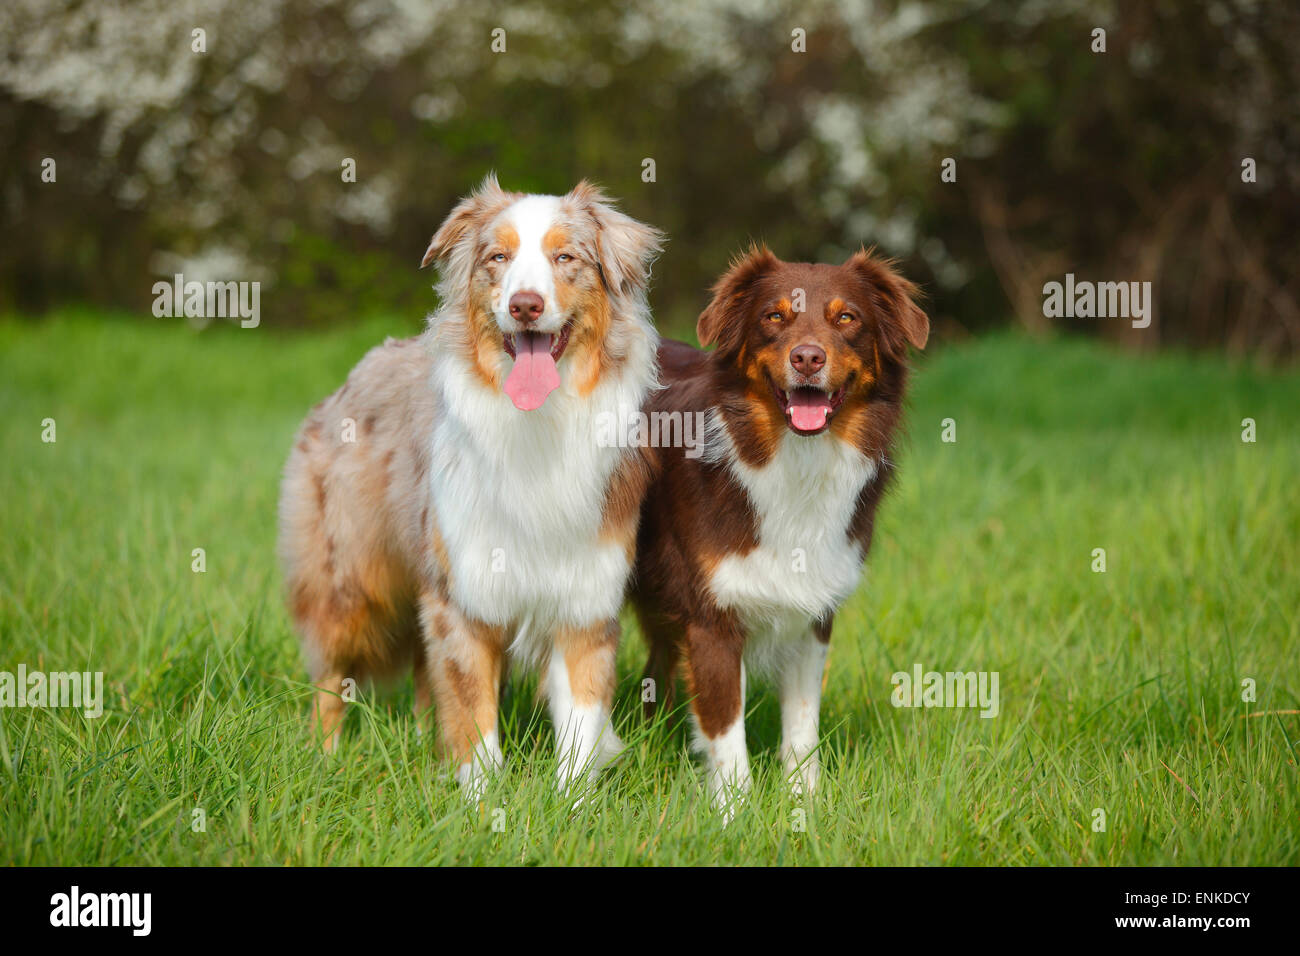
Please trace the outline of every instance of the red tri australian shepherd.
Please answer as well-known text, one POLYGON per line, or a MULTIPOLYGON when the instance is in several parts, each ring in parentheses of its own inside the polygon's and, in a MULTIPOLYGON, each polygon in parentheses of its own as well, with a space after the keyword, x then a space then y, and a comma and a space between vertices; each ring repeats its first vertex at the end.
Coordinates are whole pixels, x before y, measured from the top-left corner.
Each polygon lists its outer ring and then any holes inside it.
POLYGON ((716 804, 725 808, 748 788, 750 775, 743 720, 747 670, 773 678, 779 688, 783 733, 781 757, 792 786, 802 793, 816 788, 820 697, 833 615, 855 588, 870 544, 875 512, 893 469, 890 456, 907 382, 907 346, 924 347, 930 322, 915 302, 916 288, 869 251, 860 251, 841 265, 788 263, 757 247, 734 263, 714 287, 712 301, 697 321, 699 341, 717 347, 709 354, 675 341, 663 341, 659 353, 663 389, 651 395, 650 412, 707 414, 705 453, 691 457, 681 448, 661 449, 660 470, 643 504, 633 596, 651 652, 647 675, 655 680, 660 705, 671 701, 674 676, 681 665, 689 691, 697 744, 706 759, 709 789, 716 804))

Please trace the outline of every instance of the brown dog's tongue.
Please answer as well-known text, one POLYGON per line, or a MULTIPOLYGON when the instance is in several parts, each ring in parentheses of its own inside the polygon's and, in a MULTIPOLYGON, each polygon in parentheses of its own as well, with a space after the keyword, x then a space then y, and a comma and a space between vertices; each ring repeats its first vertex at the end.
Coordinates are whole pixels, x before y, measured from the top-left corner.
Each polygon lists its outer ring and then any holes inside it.
POLYGON ((522 332, 515 335, 515 362, 504 384, 504 390, 518 409, 528 411, 538 408, 544 403, 547 397, 560 383, 555 361, 550 352, 551 335, 533 332, 522 332))
POLYGON ((791 392, 788 411, 792 424, 801 431, 817 431, 825 426, 831 410, 829 399, 822 393, 814 389, 798 389, 791 392))

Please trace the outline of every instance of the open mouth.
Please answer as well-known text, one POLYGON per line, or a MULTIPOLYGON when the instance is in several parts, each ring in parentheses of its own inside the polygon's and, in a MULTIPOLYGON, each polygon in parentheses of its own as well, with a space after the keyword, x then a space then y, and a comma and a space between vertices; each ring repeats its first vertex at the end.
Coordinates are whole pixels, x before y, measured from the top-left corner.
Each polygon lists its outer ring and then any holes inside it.
POLYGON ((815 435, 825 430, 829 425, 831 419, 843 402, 849 383, 833 392, 811 386, 798 387, 787 391, 778 388, 771 382, 773 390, 785 416, 788 426, 796 433, 802 435, 815 435))
POLYGON ((517 336, 541 345, 543 341, 553 360, 558 361, 567 346, 571 332, 572 322, 564 324, 559 333, 553 334, 534 332, 523 332, 504 335, 504 349, 512 359, 517 358, 517 336))
POLYGON ((567 323, 555 334, 526 331, 503 335, 504 350, 515 361, 504 383, 504 390, 517 409, 528 411, 541 407, 549 395, 560 383, 556 363, 565 351, 569 340, 571 323, 567 323))

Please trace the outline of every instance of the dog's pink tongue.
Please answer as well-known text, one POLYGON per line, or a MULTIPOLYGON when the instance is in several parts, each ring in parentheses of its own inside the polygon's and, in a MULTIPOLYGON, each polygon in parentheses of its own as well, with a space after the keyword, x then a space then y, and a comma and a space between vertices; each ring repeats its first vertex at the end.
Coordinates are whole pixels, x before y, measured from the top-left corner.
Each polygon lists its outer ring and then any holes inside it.
POLYGON ((815 431, 824 427, 831 410, 830 404, 825 395, 819 391, 811 389, 800 389, 791 392, 788 413, 794 427, 802 431, 815 431))
POLYGON ((544 403, 547 397, 560 383, 555 361, 550 352, 551 337, 546 334, 531 332, 522 332, 515 335, 515 362, 504 384, 504 390, 518 409, 528 411, 538 408, 544 403))

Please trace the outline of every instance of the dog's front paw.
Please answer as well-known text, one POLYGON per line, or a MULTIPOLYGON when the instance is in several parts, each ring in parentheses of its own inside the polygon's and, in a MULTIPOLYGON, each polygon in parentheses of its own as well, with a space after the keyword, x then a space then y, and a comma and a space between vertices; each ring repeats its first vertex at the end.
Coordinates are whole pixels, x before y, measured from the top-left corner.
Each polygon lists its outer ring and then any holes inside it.
POLYGON ((490 775, 487 769, 476 760, 472 760, 460 766, 456 773, 456 779, 466 800, 471 803, 476 803, 482 800, 485 795, 490 775))
POLYGON ((820 776, 819 760, 815 751, 799 759, 791 752, 785 752, 782 760, 786 775, 786 781, 791 793, 796 797, 811 796, 817 789, 820 776))
POLYGON ((608 725, 601 735, 597 743, 593 770, 598 773, 617 760, 626 748, 626 745, 608 725))
POLYGON ((472 803, 482 800, 492 776, 501 770, 503 763, 503 755, 493 739, 476 747, 471 757, 457 768, 455 776, 465 798, 472 803))
POLYGON ((576 795, 574 802, 575 807, 583 803, 583 792, 593 784, 601 772, 621 755, 625 745, 611 730, 602 735, 589 757, 580 763, 576 756, 570 755, 561 758, 557 773, 557 788, 560 795, 566 797, 576 795))
POLYGON ((747 762, 740 765, 735 764, 711 768, 708 775, 708 780, 711 802, 720 815, 724 826, 732 822, 747 801, 751 783, 749 768, 747 762))

